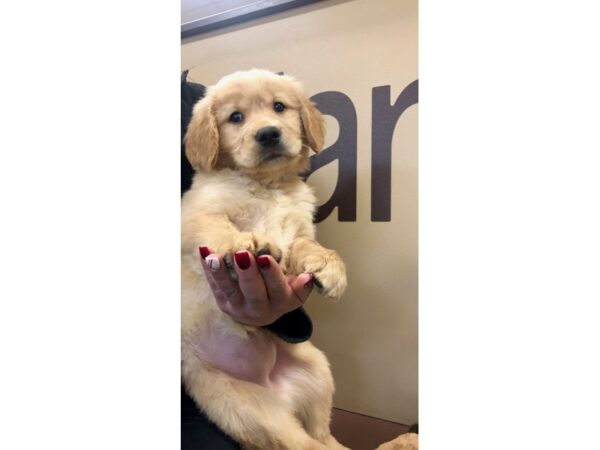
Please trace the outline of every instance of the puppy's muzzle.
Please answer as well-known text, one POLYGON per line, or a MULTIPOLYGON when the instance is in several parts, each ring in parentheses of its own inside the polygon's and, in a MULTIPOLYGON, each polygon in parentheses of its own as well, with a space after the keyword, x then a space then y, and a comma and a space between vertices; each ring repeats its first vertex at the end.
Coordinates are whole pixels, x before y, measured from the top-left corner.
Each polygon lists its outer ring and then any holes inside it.
POLYGON ((258 130, 255 136, 256 141, 264 148, 271 148, 277 146, 280 142, 281 136, 281 132, 279 128, 272 126, 268 126, 258 130))

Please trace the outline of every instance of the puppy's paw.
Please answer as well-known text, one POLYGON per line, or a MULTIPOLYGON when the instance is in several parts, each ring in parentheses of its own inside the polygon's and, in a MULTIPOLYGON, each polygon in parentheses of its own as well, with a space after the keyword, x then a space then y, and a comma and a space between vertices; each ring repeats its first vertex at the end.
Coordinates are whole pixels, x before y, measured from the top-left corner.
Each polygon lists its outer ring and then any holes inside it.
POLYGON ((320 293, 325 296, 332 299, 337 300, 342 296, 347 286, 347 279, 345 265, 339 256, 336 252, 331 251, 324 255, 307 257, 304 263, 305 272, 312 273, 315 278, 314 283, 320 293))
POLYGON ((267 255, 271 255, 278 263, 281 262, 282 256, 282 251, 279 246, 266 236, 262 234, 258 233, 254 233, 255 251, 255 256, 267 255))
POLYGON ((281 249, 271 240, 264 235, 258 233, 242 232, 235 236, 232 241, 222 245, 217 248, 217 252, 223 255, 226 266, 231 269, 234 267, 234 259, 233 255, 237 252, 242 251, 247 251, 257 256, 269 254, 278 262, 281 260, 282 254, 281 249))

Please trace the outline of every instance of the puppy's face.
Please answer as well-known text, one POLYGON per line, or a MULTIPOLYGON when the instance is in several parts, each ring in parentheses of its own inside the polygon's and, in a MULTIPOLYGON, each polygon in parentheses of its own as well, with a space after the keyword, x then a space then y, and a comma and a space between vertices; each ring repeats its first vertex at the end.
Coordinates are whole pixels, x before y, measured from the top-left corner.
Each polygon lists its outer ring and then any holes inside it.
POLYGON ((236 169, 255 176, 273 178, 302 172, 308 165, 309 149, 318 152, 323 148, 324 128, 321 115, 303 92, 300 85, 289 76, 280 76, 264 70, 253 70, 229 75, 210 88, 206 97, 195 106, 186 137, 186 155, 196 170, 208 171, 226 167, 236 169))

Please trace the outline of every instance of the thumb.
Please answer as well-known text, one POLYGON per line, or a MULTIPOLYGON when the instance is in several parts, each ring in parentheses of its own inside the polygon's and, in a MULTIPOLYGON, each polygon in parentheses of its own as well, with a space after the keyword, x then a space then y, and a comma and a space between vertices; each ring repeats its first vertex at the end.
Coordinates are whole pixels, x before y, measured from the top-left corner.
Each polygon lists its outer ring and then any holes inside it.
POLYGON ((302 303, 305 303, 309 296, 312 290, 314 283, 314 276, 309 273, 304 273, 290 279, 288 283, 291 288, 302 303))

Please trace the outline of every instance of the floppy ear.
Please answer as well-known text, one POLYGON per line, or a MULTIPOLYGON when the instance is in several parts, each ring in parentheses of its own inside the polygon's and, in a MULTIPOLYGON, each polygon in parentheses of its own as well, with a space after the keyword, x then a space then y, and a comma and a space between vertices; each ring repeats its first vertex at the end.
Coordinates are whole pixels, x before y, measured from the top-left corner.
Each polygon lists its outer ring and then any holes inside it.
POLYGON ((301 111, 300 111, 303 130, 304 130, 304 138, 309 147, 315 152, 318 153, 323 149, 325 133, 324 119, 319 111, 309 99, 303 96, 302 101, 301 111))
POLYGON ((195 170, 211 171, 216 165, 219 148, 219 134, 217 125, 212 106, 212 100, 205 98, 197 103, 194 108, 192 117, 185 136, 185 153, 189 161, 195 170))

